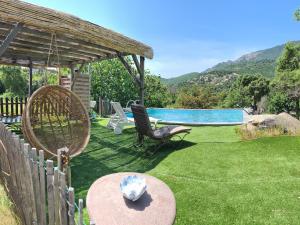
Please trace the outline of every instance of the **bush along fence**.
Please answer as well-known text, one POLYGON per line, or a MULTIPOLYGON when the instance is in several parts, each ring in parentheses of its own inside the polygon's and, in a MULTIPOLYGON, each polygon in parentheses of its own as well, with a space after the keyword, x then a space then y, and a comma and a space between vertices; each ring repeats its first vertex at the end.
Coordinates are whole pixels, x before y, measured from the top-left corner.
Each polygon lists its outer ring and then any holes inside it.
POLYGON ((83 225, 83 200, 80 198, 77 206, 74 195, 74 188, 68 186, 66 182, 66 174, 60 170, 59 166, 54 168, 54 162, 51 160, 44 161, 44 150, 37 151, 33 148, 17 135, 8 130, 4 124, 0 122, 0 178, 16 208, 16 211, 24 225, 83 225), (75 212, 79 215, 75 217, 75 212))
POLYGON ((21 117, 28 99, 27 97, 19 97, 21 98, 15 97, 17 98, 0 98, 0 121, 7 123, 20 122, 21 117))

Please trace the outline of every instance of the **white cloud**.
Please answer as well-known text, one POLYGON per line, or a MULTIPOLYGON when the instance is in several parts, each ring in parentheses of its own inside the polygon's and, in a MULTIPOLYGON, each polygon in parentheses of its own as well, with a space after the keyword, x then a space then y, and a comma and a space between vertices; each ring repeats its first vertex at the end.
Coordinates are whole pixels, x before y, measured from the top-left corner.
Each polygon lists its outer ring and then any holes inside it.
POLYGON ((153 46, 155 55, 153 60, 146 61, 146 68, 148 68, 155 74, 159 74, 163 77, 168 78, 178 76, 186 73, 193 72, 200 72, 213 66, 220 62, 229 60, 233 60, 239 57, 244 54, 257 50, 257 48, 249 47, 243 48, 220 42, 206 41, 185 40, 183 41, 161 41, 152 45, 153 46))

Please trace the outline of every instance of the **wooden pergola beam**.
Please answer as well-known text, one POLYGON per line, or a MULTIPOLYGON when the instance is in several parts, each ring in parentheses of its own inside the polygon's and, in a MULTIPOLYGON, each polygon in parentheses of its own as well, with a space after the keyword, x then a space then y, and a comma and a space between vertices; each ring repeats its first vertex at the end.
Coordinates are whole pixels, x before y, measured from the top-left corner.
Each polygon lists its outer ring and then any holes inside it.
POLYGON ((32 62, 30 59, 29 70, 29 77, 28 90, 28 94, 29 98, 31 96, 33 92, 32 87, 32 83, 33 71, 33 67, 32 62))
POLYGON ((136 55, 131 55, 135 65, 139 75, 138 78, 133 71, 133 69, 124 58, 121 54, 118 54, 118 56, 120 60, 127 70, 131 76, 135 79, 137 84, 139 88, 139 90, 140 104, 144 105, 144 88, 145 90, 144 83, 144 77, 145 73, 144 68, 145 58, 142 56, 140 56, 140 62, 138 59, 136 55))
POLYGON ((140 104, 144 105, 144 97, 145 87, 144 83, 145 73, 144 64, 145 66, 145 57, 141 56, 140 57, 140 72, 141 70, 140 77, 140 104))
POLYGON ((140 86, 140 79, 136 76, 131 67, 124 58, 121 54, 118 54, 118 57, 121 62, 127 70, 129 73, 134 79, 138 86, 140 86))
POLYGON ((17 23, 11 30, 9 34, 8 34, 6 38, 2 43, 0 47, 0 58, 3 55, 8 48, 10 44, 14 39, 20 30, 22 29, 23 25, 21 23, 17 23))
POLYGON ((141 72, 140 64, 136 55, 132 55, 133 60, 137 69, 138 72, 141 76, 142 70, 141 72))

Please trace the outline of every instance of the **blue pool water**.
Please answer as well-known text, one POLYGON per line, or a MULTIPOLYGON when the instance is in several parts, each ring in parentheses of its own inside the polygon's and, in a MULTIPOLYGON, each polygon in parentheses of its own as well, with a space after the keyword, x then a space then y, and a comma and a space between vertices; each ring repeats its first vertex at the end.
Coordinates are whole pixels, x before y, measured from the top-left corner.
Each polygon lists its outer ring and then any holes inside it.
MULTIPOLYGON (((194 125, 209 124, 215 125, 218 124, 242 124, 244 119, 244 113, 242 109, 176 109, 154 108, 148 108, 147 111, 149 116, 159 119, 161 123, 188 124, 194 125)), ((127 113, 127 117, 132 117, 132 113, 127 113)))

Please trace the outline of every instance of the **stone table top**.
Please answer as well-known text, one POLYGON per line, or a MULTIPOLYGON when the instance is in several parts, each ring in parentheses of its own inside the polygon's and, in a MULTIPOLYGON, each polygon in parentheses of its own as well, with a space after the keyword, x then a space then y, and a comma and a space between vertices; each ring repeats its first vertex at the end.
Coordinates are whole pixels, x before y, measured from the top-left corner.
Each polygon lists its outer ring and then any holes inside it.
POLYGON ((174 222, 176 214, 176 202, 173 193, 165 183, 154 177, 149 175, 137 173, 115 173, 100 178, 93 183, 88 192, 87 197, 87 208, 90 219, 92 221, 97 225, 172 225, 174 222), (146 178, 147 190, 137 201, 133 202, 124 198, 120 190, 120 183, 123 177, 128 176, 129 175, 136 175, 146 178))

